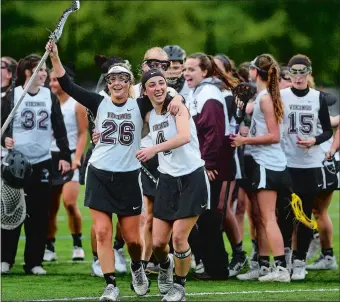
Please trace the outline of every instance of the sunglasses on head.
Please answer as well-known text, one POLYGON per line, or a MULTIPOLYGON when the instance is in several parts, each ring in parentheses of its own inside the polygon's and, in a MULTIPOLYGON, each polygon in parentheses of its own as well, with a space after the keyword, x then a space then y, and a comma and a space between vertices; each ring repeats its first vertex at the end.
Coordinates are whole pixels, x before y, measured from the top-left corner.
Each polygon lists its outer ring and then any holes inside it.
POLYGON ((142 64, 146 64, 150 69, 154 69, 155 68, 160 70, 167 71, 170 66, 170 61, 164 60, 150 59, 146 59, 148 60, 144 60, 142 64))
POLYGON ((111 84, 115 81, 124 82, 126 83, 130 81, 131 79, 131 75, 127 73, 113 73, 106 75, 104 78, 107 84, 111 84))
POLYGON ((310 66, 306 66, 302 68, 296 68, 290 67, 289 70, 289 74, 292 76, 307 76, 312 70, 312 68, 310 66))

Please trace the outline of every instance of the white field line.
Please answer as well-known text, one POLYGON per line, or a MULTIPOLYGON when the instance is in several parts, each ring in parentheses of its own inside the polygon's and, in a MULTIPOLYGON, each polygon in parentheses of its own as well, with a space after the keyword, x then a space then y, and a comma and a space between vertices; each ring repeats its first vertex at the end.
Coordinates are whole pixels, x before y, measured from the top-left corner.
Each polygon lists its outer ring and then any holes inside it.
MULTIPOLYGON (((235 295, 239 294, 243 295, 258 294, 263 294, 282 293, 286 293, 309 292, 336 292, 336 291, 340 292, 340 288, 328 288, 324 289, 303 289, 281 290, 275 290, 253 291, 247 291, 225 292, 201 292, 187 293, 186 296, 197 296, 218 295, 235 295)), ((42 302, 67 301, 71 301, 94 300, 98 300, 98 297, 76 297, 72 298, 70 297, 68 298, 43 299, 33 300, 25 300, 23 301, 42 302)), ((136 295, 129 295, 127 296, 121 296, 122 299, 136 298, 136 295)), ((156 295, 145 295, 144 298, 151 297, 162 297, 158 294, 156 295)))

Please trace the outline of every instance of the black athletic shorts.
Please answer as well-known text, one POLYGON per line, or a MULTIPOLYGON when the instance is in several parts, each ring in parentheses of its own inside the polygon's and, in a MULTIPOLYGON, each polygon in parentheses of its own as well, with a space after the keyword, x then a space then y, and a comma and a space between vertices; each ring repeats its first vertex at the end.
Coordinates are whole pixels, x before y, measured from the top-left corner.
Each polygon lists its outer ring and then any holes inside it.
MULTIPOLYGON (((61 186, 66 183, 72 180, 75 181, 79 181, 79 170, 73 171, 72 169, 68 172, 62 175, 60 170, 59 170, 60 152, 51 152, 52 158, 52 172, 51 170, 52 176, 52 186, 61 186)), ((75 151, 71 151, 72 153, 71 157, 73 155, 75 151)))
POLYGON ((166 221, 173 221, 184 218, 198 216, 202 214, 205 210, 210 208, 210 187, 208 177, 204 168, 201 167, 190 174, 178 177, 174 177, 167 174, 160 173, 159 180, 157 185, 154 206, 154 217, 166 221))
POLYGON ((292 182, 292 188, 295 193, 299 195, 299 194, 303 195, 308 194, 308 195, 313 194, 315 195, 321 192, 326 182, 323 178, 323 169, 319 167, 320 168, 292 168, 288 168, 292 182))
POLYGON ((254 166, 254 161, 251 155, 244 155, 242 159, 241 172, 242 177, 241 179, 237 179, 237 182, 241 188, 245 190, 246 193, 249 194, 252 192, 252 178, 251 180, 252 173, 254 166))
POLYGON ((340 190, 340 172, 339 172, 336 174, 333 173, 329 171, 326 167, 322 167, 321 169, 322 177, 322 184, 323 182, 322 191, 325 192, 332 192, 336 190, 340 190))
POLYGON ((82 164, 80 170, 79 181, 81 185, 85 185, 86 170, 87 168, 88 162, 92 154, 92 152, 94 147, 92 143, 91 143, 85 155, 85 156, 82 157, 82 164))
POLYGON ((250 174, 245 176, 251 181, 251 191, 254 192, 261 190, 270 190, 278 192, 280 194, 286 194, 290 191, 291 185, 290 174, 289 176, 288 168, 282 171, 276 171, 267 169, 260 165, 250 156, 249 160, 249 164, 248 171, 245 171, 250 174))
MULTIPOLYGON (((143 191, 143 195, 144 195, 150 198, 154 198, 154 197, 156 193, 156 185, 142 170, 141 173, 141 178, 143 191)), ((158 165, 158 156, 156 155, 148 161, 144 163, 143 164, 148 171, 149 171, 157 180, 159 176, 158 165)))
POLYGON ((85 206, 100 211, 108 213, 114 213, 121 216, 133 216, 141 214, 143 197, 142 194, 140 169, 128 172, 111 172, 98 169, 90 164, 87 168, 85 198, 85 206))

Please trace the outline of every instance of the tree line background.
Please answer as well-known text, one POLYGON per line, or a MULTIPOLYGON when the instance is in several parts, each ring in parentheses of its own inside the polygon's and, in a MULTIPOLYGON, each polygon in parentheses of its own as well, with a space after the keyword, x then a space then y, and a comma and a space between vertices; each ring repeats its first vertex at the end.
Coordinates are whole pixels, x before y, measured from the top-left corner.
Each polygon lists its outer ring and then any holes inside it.
MULTIPOLYGON (((100 73, 94 62, 94 54, 101 54, 109 56, 115 55, 130 61, 138 81, 138 68, 147 49, 154 46, 164 46, 170 44, 178 44, 189 54, 200 51, 210 54, 224 53, 234 60, 237 65, 245 61, 250 61, 261 53, 271 53, 281 63, 286 63, 293 54, 302 53, 308 55, 313 62, 313 75, 318 86, 340 87, 340 25, 339 20, 340 0, 265 0, 195 1, 100 1, 80 0, 80 11, 69 16, 59 43, 60 54, 63 63, 72 62, 76 65, 78 82, 89 82, 96 83, 100 73)), ((70 5, 71 1, 23 1, 3 0, 1 5, 2 29, 2 56, 12 56, 17 60, 31 53, 43 54, 49 33, 46 28, 53 31, 62 12, 70 5)))

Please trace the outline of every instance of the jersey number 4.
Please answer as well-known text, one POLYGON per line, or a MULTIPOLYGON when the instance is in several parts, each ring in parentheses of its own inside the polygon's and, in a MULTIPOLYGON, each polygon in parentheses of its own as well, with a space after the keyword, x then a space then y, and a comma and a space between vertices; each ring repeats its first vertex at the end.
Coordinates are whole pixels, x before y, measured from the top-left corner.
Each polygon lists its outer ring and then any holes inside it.
POLYGON ((24 109, 21 113, 21 127, 26 130, 30 130, 34 129, 37 124, 37 130, 47 130, 48 128, 48 121, 49 115, 47 111, 43 109, 37 111, 30 109, 24 109))
MULTIPOLYGON (((161 143, 166 142, 165 135, 164 137, 164 133, 162 130, 157 133, 156 144, 160 144, 161 143)), ((163 153, 166 157, 166 155, 170 155, 172 152, 170 149, 169 151, 164 151, 163 153)))
POLYGON ((298 134, 298 131, 299 132, 304 135, 309 135, 311 134, 313 130, 313 126, 314 114, 310 114, 302 113, 297 114, 296 112, 292 112, 288 115, 289 121, 289 128, 288 133, 291 134, 298 134), (297 116, 299 120, 297 122, 297 116), (298 128, 297 124, 298 122, 299 126, 298 128))
POLYGON ((101 133, 100 137, 101 143, 110 144, 117 144, 117 139, 116 137, 112 137, 113 134, 118 131, 118 142, 122 145, 128 146, 131 145, 134 139, 134 135, 133 131, 135 130, 135 125, 130 121, 125 121, 120 124, 118 128, 118 126, 115 121, 106 119, 108 120, 103 120, 102 126, 105 130, 101 133))

